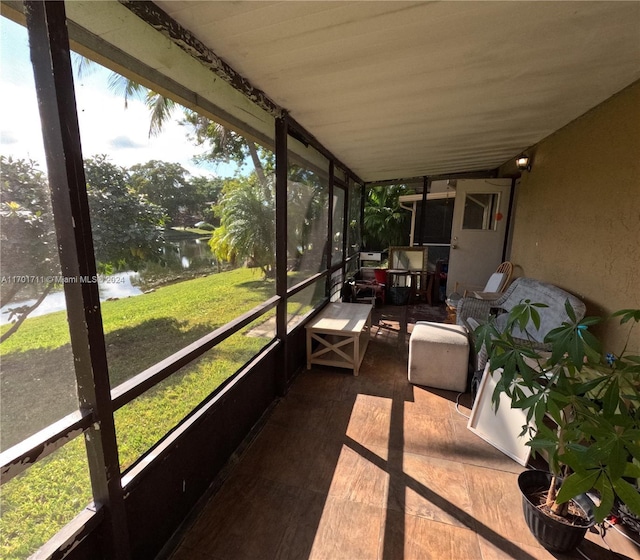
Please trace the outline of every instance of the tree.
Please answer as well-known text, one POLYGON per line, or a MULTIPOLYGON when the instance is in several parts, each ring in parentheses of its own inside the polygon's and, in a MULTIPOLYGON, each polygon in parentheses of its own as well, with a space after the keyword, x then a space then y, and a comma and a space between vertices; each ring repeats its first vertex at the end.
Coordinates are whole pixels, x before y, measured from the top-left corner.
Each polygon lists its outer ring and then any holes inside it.
MULTIPOLYGON (((2 180, 0 184, 0 214, 2 218, 0 267, 4 279, 15 276, 45 276, 59 273, 60 269, 57 263, 56 244, 47 179, 44 173, 39 170, 35 161, 9 158, 0 155, 0 166, 2 173, 2 180)), ((12 300, 18 291, 24 290, 29 291, 26 283, 12 284, 10 289, 3 290, 2 306, 8 303, 3 299, 12 300)))
MULTIPOLYGON (((275 209, 273 205, 273 196, 265 201, 263 188, 255 174, 248 178, 240 178, 228 181, 217 210, 220 218, 220 227, 216 229, 209 243, 214 253, 218 259, 234 262, 238 259, 244 260, 251 266, 259 267, 266 278, 272 277, 275 269, 275 209)), ((270 189, 274 187, 272 180, 270 189)))
POLYGON ((196 208, 195 215, 201 220, 214 225, 219 225, 218 219, 215 213, 214 207, 219 201, 224 185, 224 180, 217 178, 210 178, 203 176, 198 176, 191 179, 190 183, 195 191, 194 196, 196 200, 196 208))
POLYGON ((390 246, 406 244, 408 235, 407 228, 409 221, 409 214, 400 207, 399 196, 405 193, 405 185, 394 185, 389 187, 379 186, 370 188, 367 194, 364 212, 364 219, 362 235, 364 246, 370 249, 383 249, 390 246))
MULTIPOLYGON (((130 98, 136 96, 143 98, 150 111, 149 137, 160 134, 165 123, 170 119, 177 108, 182 108, 183 117, 179 124, 190 127, 191 131, 190 139, 198 146, 208 146, 208 152, 193 158, 197 161, 225 162, 234 161, 240 166, 244 164, 248 156, 251 160, 257 177, 263 189, 265 197, 269 194, 268 180, 260 152, 263 158, 267 155, 262 147, 255 143, 247 140, 240 134, 196 112, 177 104, 172 100, 114 72, 109 79, 109 88, 123 95, 126 107, 130 98)), ((88 58, 77 62, 77 69, 79 73, 91 67, 91 62, 87 63, 88 58)))
POLYGON ((85 160, 85 170, 96 259, 102 271, 131 269, 137 270, 143 262, 150 260, 159 260, 162 240, 162 230, 165 220, 165 212, 163 208, 150 202, 144 195, 135 193, 130 186, 130 177, 127 171, 109 162, 106 156, 100 155, 85 160))
POLYGON ((2 227, 0 231, 0 272, 2 276, 0 295, 0 307, 22 299, 35 298, 35 303, 17 306, 11 309, 9 318, 16 321, 12 327, 4 333, 0 341, 5 340, 15 332, 30 313, 40 305, 46 296, 54 287, 53 277, 61 273, 56 251, 56 241, 46 176, 38 169, 36 161, 8 158, 0 155, 0 166, 2 178, 0 185, 0 216, 2 220, 2 227))
MULTIPOLYGON (((267 185, 267 176, 259 152, 264 151, 258 144, 248 141, 239 134, 187 108, 180 106, 171 99, 149 89, 144 86, 113 71, 109 77, 108 88, 123 96, 126 109, 129 99, 136 97, 142 98, 150 111, 149 136, 156 136, 161 132, 164 125, 173 115, 177 108, 182 108, 183 118, 179 123, 192 128, 191 138, 196 145, 208 145, 210 149, 207 153, 197 157, 196 159, 210 161, 235 161, 240 165, 244 164, 247 156, 251 158, 257 177, 264 189, 267 185)), ((89 59, 80 55, 74 55, 73 60, 76 73, 79 77, 93 71, 96 63, 89 59)))
POLYGON ((169 222, 173 225, 186 227, 191 226, 200 220, 211 221, 213 217, 211 206, 216 203, 222 189, 223 181, 219 179, 210 179, 206 177, 190 177, 188 171, 178 163, 174 163, 152 160, 144 164, 133 165, 130 169, 130 182, 133 189, 136 193, 144 195, 150 202, 165 209, 169 222))
MULTIPOLYGON (((31 298, 35 303, 12 306, 10 319, 15 321, 11 328, 5 332, 0 340, 5 340, 17 331, 29 314, 39 306, 47 295, 59 282, 61 271, 57 254, 57 244, 49 191, 45 174, 38 169, 35 161, 17 160, 0 156, 2 172, 0 214, 2 221, 0 252, 0 271, 3 277, 1 306, 31 298)), ((104 155, 85 160, 85 170, 95 252, 99 271, 105 272, 130 268, 137 269, 145 260, 158 259, 164 221, 164 211, 130 189, 128 172, 107 161, 104 155)))
POLYGON ((257 178, 264 190, 265 197, 268 196, 268 188, 267 172, 260 156, 261 151, 264 159, 267 155, 264 149, 257 144, 247 140, 241 135, 195 112, 185 108, 184 117, 180 124, 191 126, 192 132, 191 138, 197 146, 206 145, 210 148, 208 152, 197 157, 198 160, 236 162, 239 166, 243 165, 248 157, 251 159, 257 178))
POLYGON ((188 171, 178 163, 170 163, 156 160, 152 160, 144 164, 133 165, 130 169, 130 185, 136 193, 143 195, 152 203, 164 209, 171 225, 190 225, 193 220, 189 218, 197 209, 198 203, 195 190, 188 182, 188 171))
POLYGON ((287 199, 288 227, 288 251, 289 257, 294 259, 292 269, 297 270, 318 271, 325 255, 325 245, 327 241, 327 225, 326 212, 328 205, 328 191, 315 173, 298 166, 291 166, 289 170, 287 199))

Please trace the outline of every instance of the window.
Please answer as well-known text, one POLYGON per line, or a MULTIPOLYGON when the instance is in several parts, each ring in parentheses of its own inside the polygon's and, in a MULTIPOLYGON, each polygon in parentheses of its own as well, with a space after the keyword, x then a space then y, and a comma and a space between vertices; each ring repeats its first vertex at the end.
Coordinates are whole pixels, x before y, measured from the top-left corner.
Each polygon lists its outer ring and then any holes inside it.
MULTIPOLYGON (((151 121, 144 99, 134 96, 125 107, 121 93, 108 85, 114 83, 129 83, 135 91, 139 86, 94 63, 84 61, 94 71, 80 77, 77 99, 81 132, 86 151, 100 147, 94 131, 98 127, 109 137, 108 156, 85 152, 85 170, 101 298, 101 307, 112 389, 267 300, 275 294, 275 219, 273 157, 272 152, 232 131, 225 131, 222 156, 215 150, 222 138, 219 126, 200 114, 169 101, 169 116, 148 140, 151 121), (129 164, 128 152, 134 152, 138 163, 129 164)), ((176 425, 274 337, 268 328, 261 336, 251 336, 246 327, 116 411, 115 420, 121 467, 126 469, 176 425)), ((161 100, 160 96, 143 89, 147 100, 161 100)), ((256 323, 266 322, 267 315, 256 323)))
POLYGON ((326 248, 328 228, 328 173, 329 165, 328 160, 312 147, 306 147, 297 140, 290 136, 289 143, 287 224, 288 228, 288 286, 292 286, 317 273, 326 269, 326 248))
MULTIPOLYGON (((450 243, 454 203, 455 199, 451 198, 444 198, 427 200, 425 218, 422 224, 422 232, 416 230, 416 236, 414 243, 430 244, 428 243, 446 244, 450 243)), ((421 211, 422 207, 422 201, 417 201, 415 217, 416 222, 420 222, 421 211)))
POLYGON ((494 230, 496 226, 496 213, 499 206, 499 193, 466 193, 465 200, 463 222, 462 229, 473 230, 494 230))

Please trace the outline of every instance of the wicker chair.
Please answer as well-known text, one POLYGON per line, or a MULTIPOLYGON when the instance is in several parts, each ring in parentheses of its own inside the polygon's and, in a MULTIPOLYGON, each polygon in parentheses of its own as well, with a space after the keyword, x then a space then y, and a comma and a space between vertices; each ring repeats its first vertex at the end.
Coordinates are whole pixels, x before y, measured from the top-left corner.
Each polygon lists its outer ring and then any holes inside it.
MULTIPOLYGON (((516 338, 531 340, 541 348, 545 348, 544 339, 548 332, 569 320, 565 307, 565 302, 569 302, 573 308, 578 319, 582 319, 586 311, 585 305, 581 300, 569 293, 551 284, 530 278, 522 277, 516 279, 502 295, 493 300, 479 299, 475 297, 463 297, 458 304, 456 320, 458 325, 463 325, 472 333, 475 328, 489 319, 490 315, 496 316, 496 326, 500 330, 505 327, 509 311, 524 300, 529 300, 534 303, 544 303, 547 307, 537 309, 540 315, 540 328, 536 329, 532 323, 527 326, 527 333, 514 329, 513 333, 516 338)), ((487 353, 484 347, 477 352, 476 370, 484 368, 487 360, 487 353)))
POLYGON ((493 300, 498 298, 509 284, 513 271, 513 265, 510 261, 505 261, 498 266, 495 273, 493 273, 482 291, 474 291, 466 288, 461 296, 458 290, 458 283, 456 283, 454 292, 450 294, 446 301, 447 306, 452 310, 456 309, 461 299, 465 297, 474 297, 478 299, 493 300))

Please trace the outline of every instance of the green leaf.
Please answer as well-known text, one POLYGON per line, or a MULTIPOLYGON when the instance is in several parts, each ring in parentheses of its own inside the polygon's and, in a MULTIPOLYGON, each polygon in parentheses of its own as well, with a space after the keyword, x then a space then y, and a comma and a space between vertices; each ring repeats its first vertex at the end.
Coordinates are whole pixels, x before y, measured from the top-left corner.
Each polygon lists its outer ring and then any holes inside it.
POLYGON ((622 441, 616 439, 608 459, 608 469, 611 476, 614 479, 623 477, 627 464, 627 454, 622 441))
POLYGON ((625 467, 623 476, 630 478, 640 478, 640 465, 635 463, 627 463, 625 467))
POLYGON ((571 337, 568 345, 567 352, 571 361, 579 371, 581 369, 583 361, 584 355, 584 345, 581 334, 582 334, 580 330, 578 330, 575 336, 571 337))
POLYGON ((582 395, 586 394, 594 389, 600 384, 604 382, 607 378, 603 376, 591 380, 581 384, 576 387, 576 393, 582 395))
POLYGON ((618 496, 629 508, 634 514, 640 516, 640 494, 637 488, 623 479, 613 480, 613 488, 618 496))
POLYGON ((611 483, 607 477, 600 477, 594 486, 600 493, 600 504, 595 507, 594 515, 597 522, 601 522, 610 514, 614 504, 615 496, 611 483))
POLYGON ((559 424, 562 421, 561 416, 561 410, 554 399, 549 399, 547 402, 547 410, 550 415, 555 422, 559 424))
POLYGON ((618 408, 619 400, 619 387, 618 380, 614 378, 612 382, 607 389, 604 395, 603 400, 603 411, 606 416, 613 416, 618 408))
POLYGON ((581 325, 585 325, 590 326, 601 322, 603 320, 599 317, 595 316, 590 316, 582 319, 580 322, 581 325))
POLYGON ((634 459, 640 460, 640 445, 638 445, 638 439, 632 440, 626 438, 628 431, 625 435, 625 446, 629 452, 630 452, 634 459))
POLYGON ((562 457, 563 462, 567 465, 573 470, 582 468, 583 463, 583 459, 581 458, 584 454, 584 448, 577 447, 570 443, 570 450, 565 453, 562 457))
POLYGON ((633 319, 636 322, 640 322, 640 310, 636 309, 623 309, 625 310, 620 310, 612 314, 611 317, 616 317, 621 316, 620 324, 623 324, 633 319))
POLYGON ((547 404, 542 399, 535 405, 535 425, 541 425, 544 420, 547 410, 547 404))
POLYGON ((557 442, 553 440, 539 438, 535 438, 526 444, 530 446, 530 447, 538 449, 543 449, 552 448, 556 446, 557 442))
POLYGON ((592 489, 594 486, 600 474, 600 471, 590 471, 585 473, 573 473, 563 481, 562 485, 556 499, 557 503, 563 503, 574 497, 584 493, 592 489))
POLYGON ((585 344, 584 351, 590 361, 597 363, 600 361, 601 353, 601 345, 598 339, 588 331, 584 330, 581 334, 582 334, 582 339, 585 344))
POLYGON ((536 404, 540 399, 542 395, 538 394, 533 394, 525 398, 518 398, 517 400, 513 400, 511 407, 516 408, 527 409, 536 404))
POLYGON ((530 311, 531 320, 536 328, 536 330, 539 330, 541 322, 540 315, 536 309, 532 307, 530 311))

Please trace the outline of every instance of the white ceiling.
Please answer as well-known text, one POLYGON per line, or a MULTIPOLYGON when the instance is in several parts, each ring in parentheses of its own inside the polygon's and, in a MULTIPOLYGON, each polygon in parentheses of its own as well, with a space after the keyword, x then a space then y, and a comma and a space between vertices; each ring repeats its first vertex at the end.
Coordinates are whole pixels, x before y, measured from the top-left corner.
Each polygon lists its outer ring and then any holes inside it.
POLYGON ((395 2, 305 2, 224 2, 156 1, 159 6, 284 109, 365 181, 459 172, 495 168, 640 78, 640 2, 395 2))

